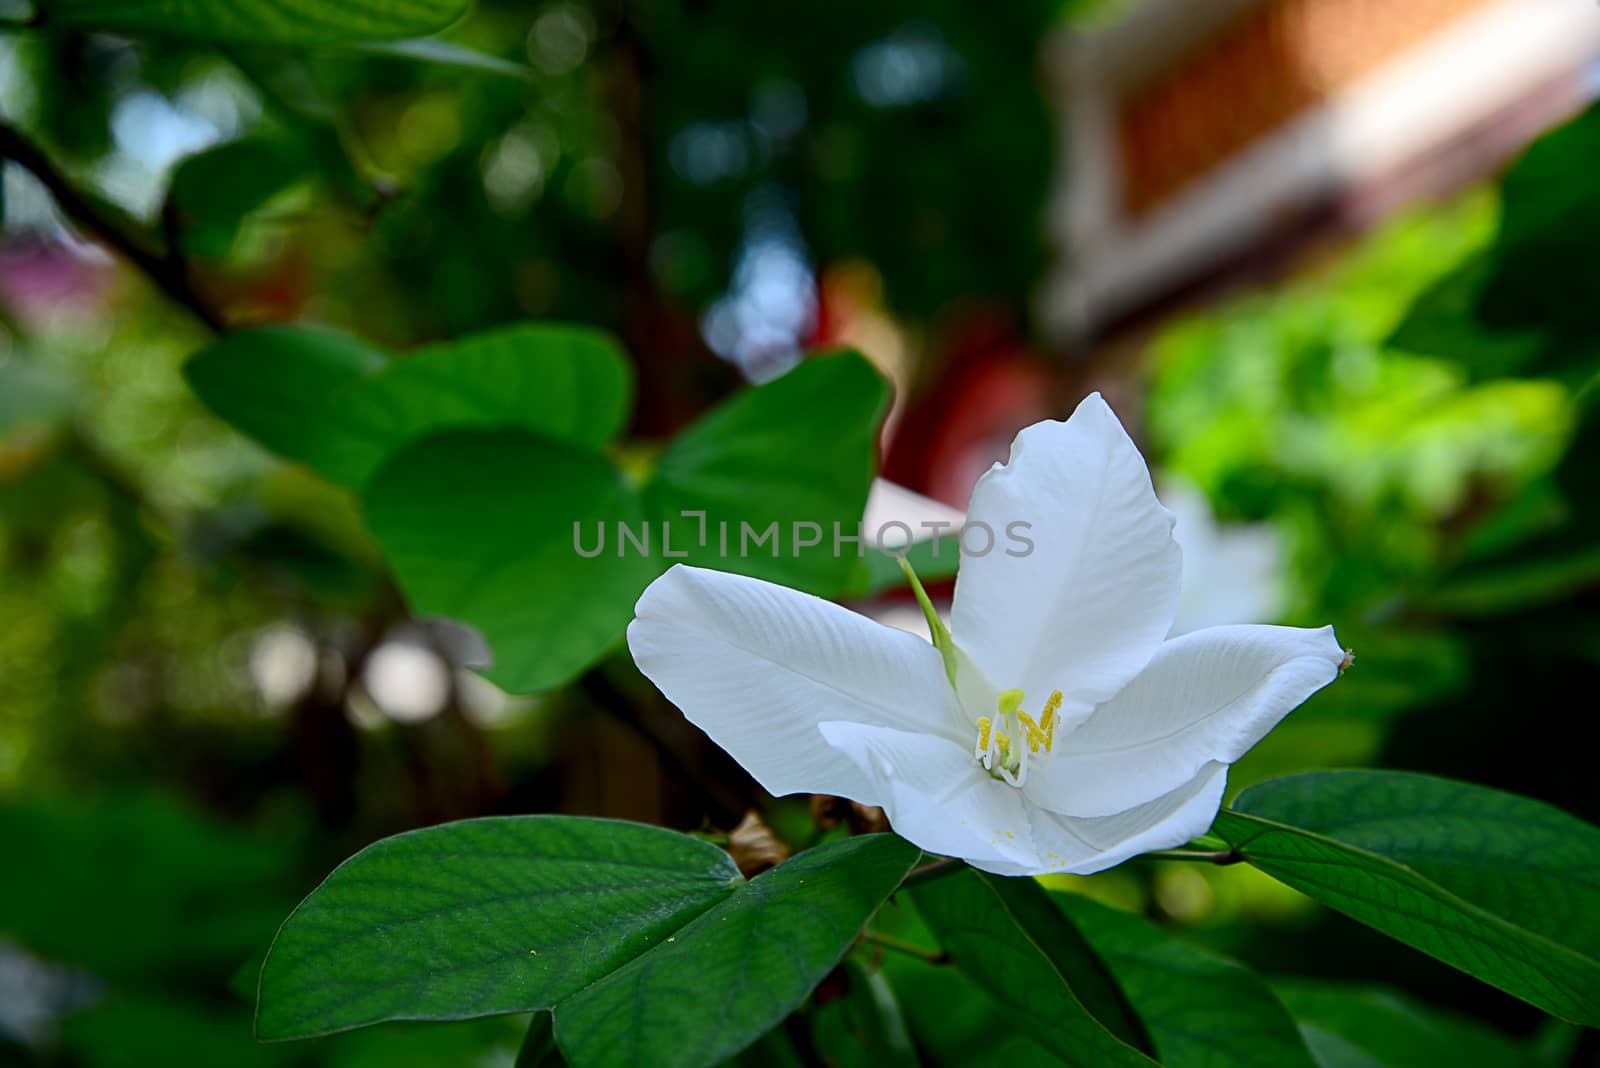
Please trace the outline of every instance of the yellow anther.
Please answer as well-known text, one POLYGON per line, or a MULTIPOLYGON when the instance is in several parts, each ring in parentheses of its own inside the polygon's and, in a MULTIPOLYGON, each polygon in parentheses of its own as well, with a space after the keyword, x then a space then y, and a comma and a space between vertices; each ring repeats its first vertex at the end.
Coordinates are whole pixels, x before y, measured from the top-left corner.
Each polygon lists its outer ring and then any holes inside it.
POLYGON ((1017 714, 1018 719, 1024 729, 1027 743, 1031 752, 1038 752, 1040 748, 1047 740, 1046 736, 1036 721, 1027 712, 1019 710, 1017 714))
POLYGON ((1053 744, 1053 735, 1059 709, 1064 699, 1061 691, 1057 690, 1051 693, 1041 713, 1040 722, 1045 752, 1050 752, 1053 744))
POLYGON ((991 775, 1019 787, 1027 779, 1029 755, 1052 751, 1055 726, 1064 697, 1060 691, 1052 692, 1039 718, 1035 718, 1021 707, 1026 694, 1020 689, 1009 689, 996 694, 997 713, 992 717, 977 717, 979 735, 974 755, 991 775))

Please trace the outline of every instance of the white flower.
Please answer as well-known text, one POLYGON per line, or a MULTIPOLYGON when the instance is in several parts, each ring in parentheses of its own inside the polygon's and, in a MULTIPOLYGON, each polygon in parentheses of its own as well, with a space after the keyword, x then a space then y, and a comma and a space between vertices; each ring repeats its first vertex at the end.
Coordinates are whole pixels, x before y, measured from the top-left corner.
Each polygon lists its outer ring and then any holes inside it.
POLYGON ((949 630, 935 626, 933 644, 814 597, 762 581, 679 565, 656 580, 641 597, 627 639, 638 666, 685 715, 732 755, 771 793, 826 792, 884 808, 895 831, 929 852, 959 857, 1000 875, 1099 871, 1145 851, 1176 846, 1207 831, 1222 798, 1227 768, 1300 702, 1336 677, 1344 655, 1331 630, 1251 625, 1210 628, 1167 641, 1178 599, 1181 563, 1170 513, 1156 500, 1144 461, 1103 399, 1093 394, 1067 422, 1044 421, 1019 433, 1006 466, 996 465, 975 487, 968 516, 998 533, 992 551, 973 535, 963 553, 949 630), (1025 531, 1033 552, 1004 536, 1008 529, 1025 531))

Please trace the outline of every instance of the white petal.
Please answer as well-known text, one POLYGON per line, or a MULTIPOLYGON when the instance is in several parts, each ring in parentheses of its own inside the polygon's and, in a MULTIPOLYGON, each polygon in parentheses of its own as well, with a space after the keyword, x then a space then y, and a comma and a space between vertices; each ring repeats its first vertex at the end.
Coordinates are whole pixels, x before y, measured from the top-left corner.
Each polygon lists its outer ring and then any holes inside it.
POLYGON ((1009 463, 985 473, 973 493, 952 613, 952 635, 1001 689, 1021 688, 1035 714, 1053 689, 1064 691, 1063 719, 1069 727, 1119 690, 1145 666, 1173 624, 1180 583, 1180 552, 1172 536, 1173 517, 1156 499, 1145 462, 1112 411, 1096 393, 1083 401, 1068 422, 1044 421, 1023 430, 1013 444, 1009 463), (994 531, 995 548, 984 556, 974 555, 987 541, 979 523, 994 531), (1019 530, 1035 547, 1027 552, 1010 533, 1019 530))
POLYGON ((1336 677, 1343 654, 1331 627, 1312 629, 1258 625, 1238 625, 1201 630, 1164 643, 1147 668, 1120 693, 1096 709, 1087 722, 1066 736, 1056 735, 1054 754, 1031 769, 1026 791, 1041 807, 1076 816, 1102 816, 1122 811, 1162 795, 1188 781, 1208 762, 1230 763, 1238 759, 1290 711, 1336 677))
POLYGON ((1205 765, 1194 778, 1164 796, 1116 815, 1093 818, 1068 817, 1037 808, 1031 810, 1032 837, 1042 865, 1028 872, 1001 872, 1005 874, 1037 874, 1045 872, 1088 874, 1107 869, 1142 853, 1179 846, 1205 833, 1213 822, 1226 786, 1227 764, 1215 763, 1205 765))
POLYGON ((991 777, 973 757, 970 742, 963 746, 942 738, 906 731, 841 722, 820 724, 820 731, 841 753, 847 754, 874 784, 875 794, 857 800, 883 806, 894 831, 928 852, 959 857, 985 870, 1020 869, 1034 864, 1028 808, 1019 790, 991 777))
POLYGON ((652 583, 640 598, 628 634, 629 647, 640 670, 694 723, 730 754, 773 795, 801 792, 831 793, 859 799, 873 791, 872 783, 817 732, 819 722, 840 720, 944 734, 971 747, 938 653, 929 642, 881 625, 830 602, 761 580, 677 564, 652 583))

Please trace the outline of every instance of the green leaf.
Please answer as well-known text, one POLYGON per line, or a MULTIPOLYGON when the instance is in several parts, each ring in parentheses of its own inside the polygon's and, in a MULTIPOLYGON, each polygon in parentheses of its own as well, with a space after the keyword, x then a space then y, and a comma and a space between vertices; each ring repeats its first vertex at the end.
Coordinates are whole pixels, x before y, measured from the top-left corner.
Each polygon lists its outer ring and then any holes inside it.
POLYGON ((584 670, 621 639, 639 594, 652 579, 689 549, 687 561, 787 582, 831 595, 856 561, 852 548, 836 559, 831 541, 796 559, 790 551, 793 521, 818 517, 857 528, 870 481, 883 382, 856 354, 842 354, 811 361, 784 378, 738 395, 668 447, 655 483, 642 500, 617 469, 592 450, 615 434, 625 417, 629 384, 620 353, 602 336, 587 331, 523 328, 421 353, 353 389, 342 411, 364 441, 417 435, 425 423, 517 421, 541 433, 452 433, 413 441, 387 461, 364 493, 369 523, 415 612, 453 617, 480 630, 496 657, 490 677, 505 689, 521 692, 554 688, 584 670), (739 523, 754 516, 775 526, 781 558, 739 553, 739 523), (698 519, 679 517, 676 507, 704 510, 709 536, 697 549, 698 519), (725 521, 733 527, 726 556, 716 528, 725 521), (521 361, 526 351, 543 354, 536 370, 521 361), (550 436, 575 439, 564 446, 550 436))
POLYGON ((919 912, 954 962, 1002 1005, 1002 1015, 1067 1064, 1087 1068, 1119 1065, 1148 1066, 1154 1062, 1140 1051, 1150 1049, 1149 1038, 1113 976, 1070 920, 1052 904, 1047 893, 1034 880, 1005 878, 971 869, 918 885, 910 894, 919 912))
POLYGON ((350 336, 319 328, 299 326, 269 327, 226 335, 193 357, 185 369, 192 387, 217 414, 281 455, 304 462, 332 481, 359 489, 396 450, 436 430, 521 427, 554 441, 599 449, 619 433, 631 408, 631 365, 613 340, 603 332, 580 326, 528 323, 423 348, 397 362, 350 336))
POLYGON ((1528 377, 1558 377, 1574 385, 1600 367, 1600 333, 1590 312, 1587 268, 1593 257, 1593 234, 1600 221, 1600 196, 1584 172, 1600 147, 1600 107, 1591 109, 1541 138, 1507 171, 1503 181, 1501 225, 1493 243, 1433 286, 1415 302, 1391 344, 1457 360, 1479 379, 1512 374, 1528 377))
POLYGON ((967 1068, 1058 1068, 1063 1062, 1045 1050, 1016 1025, 1016 1011, 1008 1004, 997 1001, 959 968, 925 962, 903 954, 888 953, 882 965, 898 993, 910 1027, 921 1050, 938 1050, 937 1064, 967 1068))
POLYGON ((755 878, 664 942, 562 1002, 554 1013, 557 1039, 568 1060, 578 1068, 638 1064, 661 1068, 714 1064, 744 1048, 790 1013, 840 960, 862 928, 921 855, 915 847, 892 835, 868 835, 836 842, 807 851, 755 878))
POLYGON ((396 449, 436 430, 523 428, 555 441, 596 449, 608 444, 623 428, 632 404, 632 367, 614 340, 605 332, 582 326, 525 323, 422 348, 356 385, 338 404, 339 417, 353 424, 353 431, 371 443, 371 468, 357 473, 354 482, 361 483, 396 449))
POLYGON ((300 147, 279 139, 251 138, 223 144, 185 158, 174 171, 168 191, 165 210, 175 215, 185 247, 207 257, 220 258, 229 251, 246 217, 304 176, 311 165, 300 147))
POLYGON ((1253 866, 1356 919, 1564 1019, 1592 1026, 1600 1024, 1600 830, 1544 803, 1490 789, 1422 775, 1361 771, 1304 774, 1270 781, 1243 791, 1230 810, 1220 812, 1213 829, 1253 866))
POLYGON ((469 7, 467 0, 200 0, 53 0, 44 7, 46 23, 95 30, 253 44, 309 45, 395 39, 431 35, 460 18, 469 7))
POLYGON ((359 46, 361 51, 474 72, 488 73, 521 81, 532 81, 533 70, 525 65, 507 60, 439 38, 426 37, 399 41, 368 43, 359 46))
POLYGON ((522 1041, 513 1068, 557 1068, 566 1064, 555 1042, 552 1013, 540 1011, 534 1014, 522 1041))
POLYGON ((573 678, 621 638, 638 595, 659 570, 655 559, 630 552, 584 557, 577 549, 578 532, 623 523, 637 529, 644 521, 638 498, 617 470, 597 454, 517 431, 491 432, 466 431, 427 437, 402 449, 371 480, 363 496, 368 521, 415 613, 450 617, 478 628, 495 658, 486 676, 508 691, 529 692, 550 689, 573 678))
POLYGON ((340 406, 343 393, 370 373, 388 365, 386 354, 347 334, 322 327, 297 325, 264 327, 226 334, 190 358, 183 371, 192 389, 220 417, 278 454, 305 463, 334 481, 348 484, 374 463, 372 443, 344 417, 340 406))
POLYGON ((1529 1049, 1506 1035, 1469 1018, 1444 1012, 1387 989, 1280 979, 1272 989, 1293 1014, 1320 1068, 1435 1068, 1439 1065, 1469 1065, 1473 1068, 1528 1068, 1538 1062, 1529 1049))
POLYGON ((740 879, 730 857, 709 844, 675 832, 619 821, 557 816, 525 816, 471 820, 410 832, 375 843, 342 864, 284 922, 262 968, 256 1027, 260 1039, 302 1038, 398 1019, 453 1019, 546 1008, 613 971, 733 892, 740 879))
POLYGON ((848 984, 844 994, 816 1007, 813 1013, 813 1042, 826 1063, 841 1068, 918 1068, 919 1062, 893 989, 883 973, 865 968, 856 960, 848 959, 843 973, 848 984))
POLYGON ((859 353, 842 352, 810 358, 780 378, 739 393, 673 439, 660 458, 645 497, 655 515, 670 524, 673 551, 686 553, 682 562, 750 575, 826 596, 837 595, 860 564, 855 543, 842 541, 835 552, 835 530, 843 537, 856 538, 874 471, 878 430, 889 399, 887 384, 859 353), (753 540, 772 527, 777 537, 759 546, 740 537, 747 528, 753 540), (704 529, 700 518, 682 516, 682 511, 705 512, 704 529))
POLYGON ((1477 312, 1483 290, 1493 270, 1493 259, 1488 253, 1478 253, 1424 291, 1410 307, 1402 324, 1389 339, 1388 344, 1398 349, 1459 360, 1475 380, 1488 380, 1508 375, 1537 373, 1541 365, 1547 363, 1551 341, 1537 328, 1513 325, 1501 329, 1482 321, 1477 312))
POLYGON ((1077 895, 1061 893, 1051 895, 1109 967, 1150 1031, 1160 1063, 1169 1068, 1314 1068, 1313 1060, 1290 1015, 1257 974, 1242 965, 1189 944, 1146 920, 1077 895))

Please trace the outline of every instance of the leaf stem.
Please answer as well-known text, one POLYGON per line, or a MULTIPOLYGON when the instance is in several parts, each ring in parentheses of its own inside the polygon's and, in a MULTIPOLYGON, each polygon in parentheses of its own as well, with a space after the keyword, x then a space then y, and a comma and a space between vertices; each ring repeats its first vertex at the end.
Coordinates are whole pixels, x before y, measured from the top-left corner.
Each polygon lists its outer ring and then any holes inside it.
POLYGON ((944 964, 950 960, 949 955, 943 951, 926 948, 877 931, 864 930, 861 936, 863 940, 906 955, 912 956, 933 964, 944 964))
POLYGON ((897 889, 906 889, 956 872, 965 868, 965 862, 959 858, 945 857, 922 865, 910 871, 902 880, 897 889))
POLYGON ((1209 863, 1220 866, 1226 866, 1239 863, 1245 860, 1244 856, 1233 849, 1217 851, 1184 849, 1155 850, 1141 855, 1156 859, 1197 861, 1209 863))

